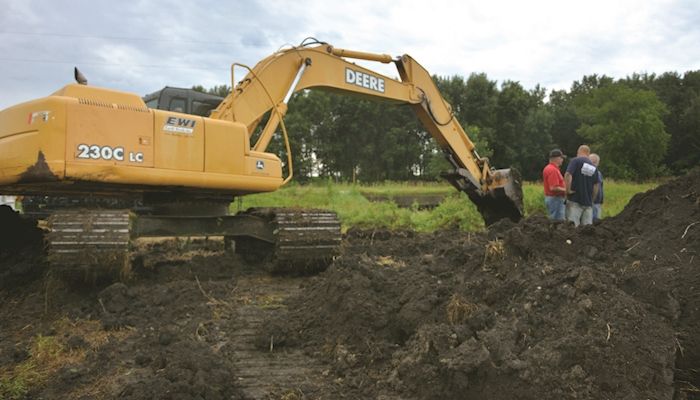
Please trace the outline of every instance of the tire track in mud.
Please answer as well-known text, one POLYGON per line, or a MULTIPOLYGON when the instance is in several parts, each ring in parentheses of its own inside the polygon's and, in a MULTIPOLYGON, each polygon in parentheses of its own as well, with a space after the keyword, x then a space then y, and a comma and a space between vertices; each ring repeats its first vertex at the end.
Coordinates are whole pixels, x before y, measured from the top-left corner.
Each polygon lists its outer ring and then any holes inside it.
POLYGON ((301 350, 275 347, 275 335, 263 339, 260 335, 262 325, 273 312, 285 307, 284 302, 288 297, 298 294, 301 290, 299 285, 304 278, 275 277, 262 273, 239 276, 234 296, 235 309, 232 316, 233 327, 229 327, 228 337, 230 342, 223 350, 234 366, 237 379, 236 386, 242 390, 246 398, 263 399, 272 396, 303 396, 305 391, 301 388, 317 387, 322 384, 324 376, 321 365, 301 350))

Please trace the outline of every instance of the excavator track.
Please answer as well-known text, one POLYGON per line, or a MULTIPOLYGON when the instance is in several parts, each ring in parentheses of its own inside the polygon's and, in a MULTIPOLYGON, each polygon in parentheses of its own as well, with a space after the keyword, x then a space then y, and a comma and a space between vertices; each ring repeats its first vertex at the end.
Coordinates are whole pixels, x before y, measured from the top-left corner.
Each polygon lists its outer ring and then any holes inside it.
POLYGON ((321 272, 326 269, 338 253, 342 238, 340 222, 335 212, 326 210, 304 209, 274 208, 252 208, 244 213, 266 220, 275 233, 275 244, 248 237, 242 237, 236 238, 236 251, 248 260, 264 261, 270 271, 274 273, 309 274, 321 272))
POLYGON ((285 307, 283 302, 299 293, 304 277, 272 276, 258 272, 244 273, 237 277, 234 313, 230 319, 235 322, 228 331, 229 343, 222 350, 234 365, 237 377, 236 386, 240 387, 246 399, 295 399, 308 398, 302 395, 301 388, 312 389, 318 385, 329 384, 328 379, 323 372, 323 367, 318 361, 306 354, 303 350, 281 346, 275 343, 281 339, 273 336, 261 338, 265 321, 272 317, 277 312, 285 307))
POLYGON ((52 272, 66 279, 90 281, 106 279, 114 280, 128 275, 130 271, 129 232, 130 210, 110 210, 106 209, 96 210, 83 209, 75 210, 54 211, 47 221, 48 232, 46 236, 48 261, 52 272))
MULTIPOLYGON (((132 214, 129 209, 69 209, 53 211, 46 224, 49 232, 46 236, 48 259, 52 272, 65 279, 83 281, 119 280, 129 275, 131 267, 131 236, 132 214)), ((271 273, 312 274, 325 270, 338 252, 341 240, 340 222, 334 212, 323 210, 272 208, 257 208, 249 210, 242 214, 264 221, 268 234, 261 239, 254 236, 235 236, 236 251, 249 261, 262 261, 271 273)))

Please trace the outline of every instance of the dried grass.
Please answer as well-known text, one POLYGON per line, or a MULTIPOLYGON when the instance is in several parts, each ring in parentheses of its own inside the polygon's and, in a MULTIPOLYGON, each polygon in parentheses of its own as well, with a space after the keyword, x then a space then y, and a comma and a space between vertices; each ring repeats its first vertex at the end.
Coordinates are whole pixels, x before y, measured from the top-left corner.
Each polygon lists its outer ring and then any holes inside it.
POLYGON ((465 321, 477 311, 479 306, 466 300, 461 296, 457 294, 453 294, 446 308, 448 322, 453 325, 462 323, 465 321))

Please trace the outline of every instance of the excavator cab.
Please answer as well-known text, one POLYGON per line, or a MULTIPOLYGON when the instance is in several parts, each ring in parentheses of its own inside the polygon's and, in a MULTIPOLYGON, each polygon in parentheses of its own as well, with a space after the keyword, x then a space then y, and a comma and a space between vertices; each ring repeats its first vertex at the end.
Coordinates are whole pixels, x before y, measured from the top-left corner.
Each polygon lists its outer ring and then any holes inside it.
POLYGON ((222 102, 223 98, 221 97, 201 92, 191 89, 170 87, 166 86, 167 87, 142 97, 148 108, 172 111, 188 114, 208 117, 215 108, 222 102))

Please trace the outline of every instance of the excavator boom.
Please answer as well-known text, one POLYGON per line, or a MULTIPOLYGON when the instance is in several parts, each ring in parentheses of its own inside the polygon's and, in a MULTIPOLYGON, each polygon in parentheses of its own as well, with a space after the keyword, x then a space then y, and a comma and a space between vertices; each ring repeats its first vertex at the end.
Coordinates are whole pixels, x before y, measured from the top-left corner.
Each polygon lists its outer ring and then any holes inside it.
POLYGON ((523 216, 521 179, 517 171, 510 169, 493 170, 487 159, 479 157, 473 143, 455 117, 450 106, 441 95, 430 74, 409 55, 393 58, 386 54, 376 54, 336 48, 323 42, 315 46, 302 46, 278 52, 260 61, 254 68, 250 68, 248 73, 212 114, 212 118, 236 121, 246 125, 248 132, 253 132, 266 113, 272 109, 271 115, 253 149, 264 152, 282 120, 292 93, 309 88, 323 88, 335 91, 361 95, 374 100, 409 105, 427 130, 439 144, 453 169, 442 175, 457 189, 466 193, 477 206, 488 226, 504 217, 516 221, 523 216), (355 64, 346 59, 356 59, 395 64, 401 80, 392 79, 355 64))

